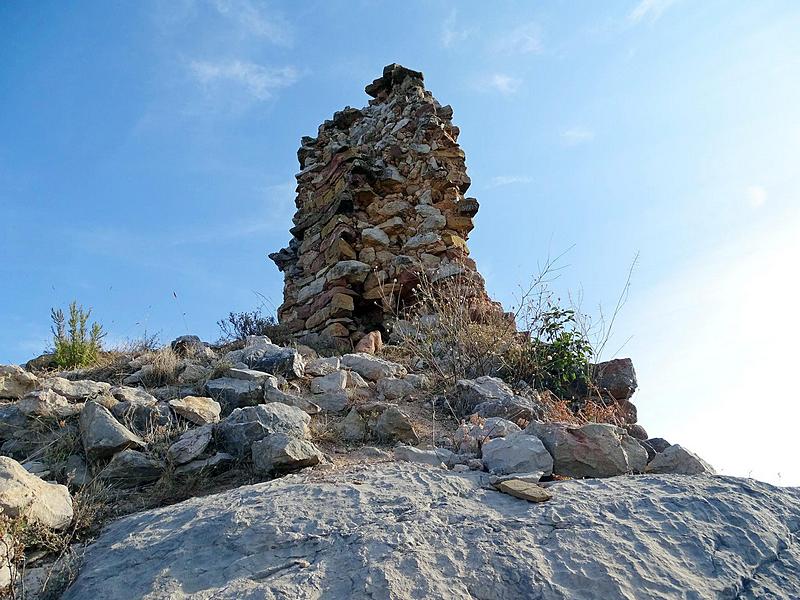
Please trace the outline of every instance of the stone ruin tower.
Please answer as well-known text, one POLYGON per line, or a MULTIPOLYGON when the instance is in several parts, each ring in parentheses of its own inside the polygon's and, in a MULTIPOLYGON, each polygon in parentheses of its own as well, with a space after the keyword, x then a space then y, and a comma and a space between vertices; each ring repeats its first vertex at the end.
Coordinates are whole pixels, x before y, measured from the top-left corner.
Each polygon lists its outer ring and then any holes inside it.
POLYGON ((477 199, 464 196, 471 183, 466 171, 465 155, 457 142, 460 129, 452 124, 452 107, 441 105, 423 85, 423 74, 395 64, 384 67, 383 75, 364 89, 372 98, 365 109, 344 108, 320 126, 317 137, 303 137, 298 156, 300 165, 292 239, 287 247, 269 256, 284 274, 284 301, 278 310, 278 320, 296 337, 311 341, 316 336, 337 338, 332 341, 348 347, 375 329, 384 333, 393 309, 410 301, 422 270, 431 282, 460 273, 469 284, 463 294, 475 311, 499 308, 490 301, 465 244, 479 206, 477 199))

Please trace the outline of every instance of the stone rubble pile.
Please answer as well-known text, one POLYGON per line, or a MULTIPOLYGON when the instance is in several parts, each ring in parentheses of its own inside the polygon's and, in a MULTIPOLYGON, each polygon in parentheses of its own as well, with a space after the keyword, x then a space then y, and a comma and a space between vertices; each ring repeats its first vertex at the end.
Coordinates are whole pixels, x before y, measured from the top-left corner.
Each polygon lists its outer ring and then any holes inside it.
MULTIPOLYGON (((296 212, 289 246, 269 256, 285 276, 284 301, 278 311, 279 320, 298 338, 332 340, 342 348, 351 348, 367 334, 383 329, 393 307, 409 299, 422 270, 432 282, 455 275, 463 276, 465 298, 476 315, 501 309, 489 299, 466 245, 478 207, 477 199, 464 196, 471 183, 466 173, 465 156, 457 142, 459 129, 451 123, 453 108, 441 105, 424 87, 422 74, 393 63, 384 69, 383 75, 365 88, 372 99, 364 109, 345 108, 321 125, 316 138, 304 137, 298 155, 301 170, 297 176, 296 212)), ((367 340, 359 349, 374 349, 379 340, 367 340)))

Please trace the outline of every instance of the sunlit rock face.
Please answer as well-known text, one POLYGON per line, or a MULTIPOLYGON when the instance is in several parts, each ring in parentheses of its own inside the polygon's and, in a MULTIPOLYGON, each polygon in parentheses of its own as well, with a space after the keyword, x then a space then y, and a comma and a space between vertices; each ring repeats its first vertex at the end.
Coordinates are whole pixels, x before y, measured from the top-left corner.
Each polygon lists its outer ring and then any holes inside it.
POLYGON ((322 335, 351 345, 372 330, 383 331, 392 310, 408 301, 423 271, 431 281, 464 274, 463 296, 475 311, 497 310, 484 292, 484 282, 469 256, 466 241, 478 209, 478 200, 464 196, 470 185, 463 152, 456 141, 460 130, 452 124, 452 108, 441 105, 423 85, 423 74, 395 64, 385 67, 383 75, 364 89, 373 98, 365 109, 345 108, 321 125, 316 138, 304 137, 298 155, 300 165, 292 239, 287 247, 270 255, 285 277, 284 301, 278 312, 279 319, 295 336, 322 335))

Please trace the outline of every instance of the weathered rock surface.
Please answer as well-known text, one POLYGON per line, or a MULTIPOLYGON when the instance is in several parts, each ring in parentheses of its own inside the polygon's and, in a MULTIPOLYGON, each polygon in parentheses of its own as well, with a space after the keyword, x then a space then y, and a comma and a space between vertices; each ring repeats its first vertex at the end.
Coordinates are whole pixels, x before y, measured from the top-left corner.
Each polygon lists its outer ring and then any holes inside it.
POLYGON ((64 397, 51 390, 45 389, 30 392, 17 402, 16 407, 23 414, 27 416, 31 416, 63 418, 77 414, 82 410, 82 405, 78 404, 72 404, 64 397))
POLYGON ((722 477, 644 476, 559 482, 547 488, 553 499, 536 505, 487 488, 487 476, 476 473, 457 474, 419 465, 392 462, 328 475, 300 474, 133 515, 110 525, 87 551, 81 572, 62 600, 101 598, 106 600, 225 599, 258 598, 328 599, 416 598, 516 600, 520 598, 602 600, 701 598, 796 598, 800 583, 800 490, 778 488, 750 480, 722 477))
POLYGON ((354 371, 367 380, 374 381, 387 377, 403 377, 407 372, 406 368, 396 363, 365 353, 345 354, 341 359, 342 365, 354 371))
POLYGON ((523 432, 538 437, 552 456, 554 461, 553 470, 555 474, 578 478, 583 477, 609 477, 628 473, 644 471, 648 458, 646 450, 633 438, 628 435, 624 429, 607 424, 590 423, 577 428, 563 423, 543 423, 534 421, 523 432))
POLYGON ((367 434, 366 427, 366 422, 360 414, 357 409, 353 408, 349 412, 346 417, 336 424, 335 430, 340 438, 346 442, 358 442, 364 440, 367 434))
POLYGON ((129 448, 138 448, 143 449, 145 445, 141 439, 117 421, 111 413, 103 406, 95 402, 91 401, 85 404, 80 416, 80 429, 84 450, 88 458, 92 460, 110 456, 117 452, 129 448))
POLYGON ((284 433, 277 433, 252 443, 252 457, 255 468, 264 473, 269 473, 275 471, 285 471, 298 469, 319 464, 322 458, 322 454, 316 446, 309 441, 290 436, 284 433))
POLYGON ((526 481, 522 479, 515 478, 499 481, 493 484, 497 490, 510 495, 514 497, 532 502, 543 502, 552 499, 552 495, 543 488, 534 482, 526 481))
POLYGON ((38 382, 38 378, 20 367, 16 365, 0 365, 0 398, 15 400, 34 390, 38 382))
POLYGON ((657 453, 647 466, 646 470, 648 473, 661 474, 667 473, 688 475, 711 474, 715 473, 714 468, 697 455, 689 451, 677 444, 668 447, 661 452, 657 453))
POLYGON ((304 397, 299 395, 287 393, 276 388, 268 387, 264 387, 264 401, 268 403, 275 402, 280 403, 299 408, 308 414, 315 414, 319 413, 321 409, 319 405, 304 397))
POLYGON ((522 396, 516 395, 507 384, 497 377, 483 376, 470 380, 458 380, 456 384, 454 403, 458 410, 465 414, 475 413, 484 418, 498 417, 513 421, 520 419, 528 421, 541 416, 541 409, 536 402, 522 396))
POLYGON ((273 434, 284 433, 297 438, 307 438, 309 434, 309 428, 310 416, 300 409, 280 403, 270 403, 256 406, 237 409, 215 426, 214 434, 215 439, 221 448, 231 455, 238 457, 249 455, 252 443, 273 434))
POLYGON ((236 460, 232 455, 222 452, 218 452, 209 458, 194 460, 175 469, 174 473, 176 477, 190 477, 202 475, 210 475, 227 467, 236 460))
POLYGON ((339 370, 330 373, 324 376, 313 378, 310 384, 310 389, 312 393, 317 394, 342 391, 346 388, 347 380, 347 375, 345 371, 339 370))
POLYGON ((42 381, 40 386, 44 389, 50 389, 72 401, 78 401, 92 399, 109 392, 111 385, 107 383, 88 380, 71 381, 60 377, 52 377, 42 381))
POLYGON ((500 417, 491 417, 486 419, 481 423, 466 423, 461 425, 456 431, 454 435, 454 441, 457 451, 462 453, 477 452, 482 444, 486 441, 495 438, 508 436, 508 435, 521 432, 520 427, 514 423, 500 417))
POLYGON ((633 395, 638 386, 637 379, 631 358, 622 358, 612 360, 594 365, 594 381, 600 391, 617 400, 627 400, 633 395))
POLYGON ((151 483, 159 479, 163 471, 163 465, 141 452, 136 450, 126 449, 114 455, 109 462, 98 475, 100 479, 121 488, 132 488, 151 483))
POLYGON ((23 515, 32 522, 39 523, 50 528, 61 529, 69 525, 73 516, 72 502, 67 486, 45 482, 37 476, 29 473, 21 464, 10 458, 0 455, 0 515, 12 518, 23 515))
POLYGON ((518 433, 507 436, 491 439, 482 445, 482 460, 489 471, 496 474, 529 473, 541 472, 545 476, 553 473, 553 458, 545 447, 540 439, 534 436, 518 433))
POLYGON ((0 538, 0 590, 4 589, 12 583, 16 575, 17 571, 13 563, 16 557, 14 540, 9 535, 2 535, 0 538))
POLYGON ((220 403, 223 413, 229 413, 234 409, 258 404, 263 402, 264 392, 264 381, 253 379, 244 379, 233 377, 223 377, 207 381, 206 386, 206 392, 211 398, 220 403))
POLYGON ((388 377, 378 380, 376 387, 378 394, 387 400, 391 401, 400 400, 409 396, 415 392, 415 388, 412 382, 408 381, 404 378, 388 377))
POLYGON ((131 428, 137 432, 143 433, 156 426, 168 424, 174 419, 168 404, 158 400, 149 394, 139 397, 133 397, 129 400, 116 403, 110 409, 111 413, 120 423, 131 428))
POLYGON ((206 450, 212 439, 213 429, 213 425, 209 424, 204 426, 193 428, 188 430, 175 442, 170 446, 167 452, 167 457, 173 464, 178 465, 187 463, 197 458, 206 450))
POLYGON ((424 450, 411 446, 400 445, 394 448, 394 456, 396 460, 414 463, 425 464, 438 467, 444 467, 452 456, 452 452, 445 449, 424 450))
POLYGON ((245 348, 233 357, 246 364, 252 369, 275 375, 279 375, 289 378, 303 377, 305 367, 305 360, 299 352, 293 348, 287 348, 275 345, 266 336, 249 336, 246 340, 245 348))
POLYGON ((178 415, 197 425, 202 425, 210 423, 217 423, 220 419, 221 405, 211 398, 195 396, 187 396, 182 398, 170 400, 169 405, 178 415))
POLYGON ((19 410, 15 403, 11 404, 0 405, 0 440, 4 440, 12 438, 24 432, 29 422, 28 418, 19 410))
POLYGON ((307 376, 316 377, 324 376, 340 369, 340 360, 338 356, 334 356, 334 357, 314 359, 306 364, 305 372, 307 376))
POLYGON ((419 443, 419 438, 408 415, 395 406, 389 406, 382 412, 375 425, 375 434, 379 437, 388 440, 398 440, 413 445, 419 443))
POLYGON ((341 391, 317 394, 313 397, 314 402, 318 405, 321 411, 332 413, 336 413, 344 411, 350 405, 350 398, 347 392, 343 390, 341 391))

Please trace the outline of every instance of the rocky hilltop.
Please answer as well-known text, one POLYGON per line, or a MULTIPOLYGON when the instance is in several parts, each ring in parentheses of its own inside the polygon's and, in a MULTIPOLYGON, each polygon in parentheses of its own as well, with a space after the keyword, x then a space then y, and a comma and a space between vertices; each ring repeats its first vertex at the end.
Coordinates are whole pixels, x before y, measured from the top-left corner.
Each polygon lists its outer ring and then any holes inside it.
POLYGON ((556 308, 545 324, 559 332, 557 340, 517 329, 489 298, 464 243, 478 202, 463 196, 469 183, 451 114, 424 89, 420 73, 392 64, 366 90, 374 99, 366 109, 344 109, 323 125, 317 138, 303 139, 293 242, 273 257, 286 276, 285 300, 275 323, 258 335, 242 334, 214 344, 186 335, 159 349, 148 345, 103 353, 90 368, 60 370, 49 353, 22 365, 0 365, 0 590, 10 598, 77 599, 367 598, 582 599, 799 598, 800 592, 800 491, 714 474, 714 468, 684 446, 647 435, 632 401, 638 385, 632 361, 625 357, 593 365, 573 330, 560 329, 571 314, 556 308), (439 312, 395 312, 419 290, 449 296, 439 312), (560 369, 554 371, 551 355, 566 349, 560 369))

